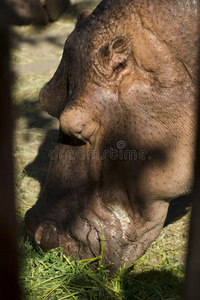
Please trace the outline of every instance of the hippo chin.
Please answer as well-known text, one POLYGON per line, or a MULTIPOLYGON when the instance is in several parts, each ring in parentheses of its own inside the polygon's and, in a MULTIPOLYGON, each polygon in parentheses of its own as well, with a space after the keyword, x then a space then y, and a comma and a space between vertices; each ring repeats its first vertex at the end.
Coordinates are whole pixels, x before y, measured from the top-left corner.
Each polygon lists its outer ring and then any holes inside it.
POLYGON ((191 0, 176 1, 108 0, 101 2, 94 12, 86 12, 80 17, 76 27, 65 43, 62 60, 54 76, 43 88, 40 93, 40 99, 43 109, 60 120, 60 131, 56 147, 50 154, 51 158, 46 183, 41 196, 33 207, 27 212, 25 220, 27 230, 31 237, 45 250, 58 246, 63 247, 65 254, 76 258, 85 259, 97 256, 101 253, 103 235, 103 261, 112 271, 121 266, 128 266, 144 254, 150 244, 159 234, 164 224, 170 200, 190 192, 193 184, 193 173, 196 119, 197 93, 197 65, 198 47, 199 1, 191 0))

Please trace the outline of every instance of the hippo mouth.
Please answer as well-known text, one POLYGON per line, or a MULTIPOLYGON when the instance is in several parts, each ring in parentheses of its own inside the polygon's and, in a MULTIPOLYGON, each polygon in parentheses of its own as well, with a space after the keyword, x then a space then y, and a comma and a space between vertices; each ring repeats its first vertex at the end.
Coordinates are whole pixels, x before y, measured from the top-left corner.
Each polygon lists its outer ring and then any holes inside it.
MULTIPOLYGON (((82 155, 82 160, 78 161, 68 157, 68 161, 59 155, 53 157, 50 162, 49 170, 44 190, 41 196, 33 207, 27 211, 25 218, 25 224, 27 232, 31 237, 45 252, 52 248, 62 247, 65 255, 74 257, 76 259, 87 259, 98 257, 101 253, 103 243, 103 263, 113 272, 121 266, 127 267, 144 254, 150 244, 159 234, 162 229, 166 216, 168 207, 168 203, 159 201, 148 206, 138 205, 137 201, 132 201, 132 196, 130 196, 130 189, 117 174, 119 172, 112 172, 116 164, 111 164, 101 161, 101 167, 99 164, 99 169, 103 170, 98 175, 92 171, 97 169, 97 160, 92 161, 89 169, 88 164, 88 157, 82 155), (117 175, 110 176, 110 172, 117 175)), ((61 154, 65 153, 66 159, 66 151, 74 155, 79 154, 88 147, 84 142, 75 140, 60 134, 62 137, 62 143, 58 143, 54 151, 61 154)))
POLYGON ((162 229, 164 221, 159 223, 141 220, 139 223, 137 219, 137 224, 141 223, 137 229, 135 223, 123 212, 119 208, 115 208, 115 211, 110 209, 110 214, 107 213, 106 219, 100 218, 94 212, 88 211, 83 212, 85 217, 80 215, 74 220, 73 224, 68 223, 68 226, 61 226, 58 220, 47 218, 37 220, 35 216, 35 208, 32 208, 27 212, 25 220, 27 231, 37 244, 45 251, 52 249, 50 248, 62 247, 66 256, 71 256, 77 259, 89 259, 100 256, 102 249, 102 245, 104 245, 103 254, 103 262, 110 270, 112 272, 116 271, 120 266, 127 267, 143 255, 151 243, 159 234, 162 229))

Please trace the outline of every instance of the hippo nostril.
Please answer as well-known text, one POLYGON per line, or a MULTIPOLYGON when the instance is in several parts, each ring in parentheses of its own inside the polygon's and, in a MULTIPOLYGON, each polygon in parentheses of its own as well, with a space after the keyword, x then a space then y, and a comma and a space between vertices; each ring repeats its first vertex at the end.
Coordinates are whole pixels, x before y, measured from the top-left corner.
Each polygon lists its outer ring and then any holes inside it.
POLYGON ((66 145, 75 146, 82 146, 86 144, 85 142, 75 137, 70 136, 66 134, 61 130, 60 130, 58 139, 58 143, 66 145))
POLYGON ((72 107, 74 108, 67 109, 61 114, 60 119, 60 125, 61 129, 65 134, 76 138, 84 142, 88 142, 94 133, 97 127, 97 123, 92 119, 88 112, 72 107))
POLYGON ((78 114, 78 117, 75 110, 74 112, 74 109, 70 109, 72 110, 67 110, 62 113, 60 117, 60 126, 62 131, 68 136, 74 137, 79 139, 82 140, 81 135, 82 129, 84 125, 83 126, 81 118, 78 114))

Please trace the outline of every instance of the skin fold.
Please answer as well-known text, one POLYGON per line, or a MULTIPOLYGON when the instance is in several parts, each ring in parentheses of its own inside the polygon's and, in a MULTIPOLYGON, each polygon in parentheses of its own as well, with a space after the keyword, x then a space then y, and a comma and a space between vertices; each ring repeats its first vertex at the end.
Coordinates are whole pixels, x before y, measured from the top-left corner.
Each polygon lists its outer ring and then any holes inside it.
POLYGON ((45 186, 40 197, 34 206, 27 212, 25 220, 27 231, 44 250, 59 246, 63 247, 65 254, 82 259, 98 256, 101 252, 102 242, 101 233, 104 238, 104 256, 103 261, 113 272, 120 266, 128 266, 144 254, 150 244, 159 234, 164 224, 170 201, 175 198, 189 193, 192 189, 194 157, 196 118, 198 47, 199 1, 175 1, 110 0, 101 2, 94 12, 85 11, 79 18, 75 29, 68 38, 65 44, 62 59, 58 68, 52 79, 40 91, 40 101, 43 109, 60 121, 60 131, 57 144, 52 153, 45 186))

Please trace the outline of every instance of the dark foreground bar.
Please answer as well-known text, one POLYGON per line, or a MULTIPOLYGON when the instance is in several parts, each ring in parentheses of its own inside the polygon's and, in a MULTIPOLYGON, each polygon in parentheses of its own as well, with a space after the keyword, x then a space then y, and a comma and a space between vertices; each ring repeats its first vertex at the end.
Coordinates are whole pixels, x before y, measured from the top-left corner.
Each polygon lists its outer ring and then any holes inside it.
POLYGON ((11 104, 10 91, 10 81, 9 58, 9 14, 3 0, 0 0, 0 299, 5 300, 16 300, 20 299, 19 294, 17 263, 16 228, 16 222, 14 198, 13 170, 12 151, 12 133, 13 125, 11 104))

